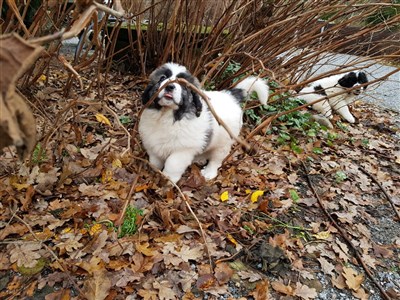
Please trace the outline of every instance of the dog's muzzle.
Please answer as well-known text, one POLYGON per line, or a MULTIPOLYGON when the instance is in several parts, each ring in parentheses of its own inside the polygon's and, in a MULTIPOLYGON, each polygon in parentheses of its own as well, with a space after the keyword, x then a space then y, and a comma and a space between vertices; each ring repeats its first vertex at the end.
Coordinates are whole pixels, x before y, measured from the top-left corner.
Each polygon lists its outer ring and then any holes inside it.
POLYGON ((164 97, 169 100, 173 100, 173 91, 175 90, 175 86, 172 84, 170 84, 166 86, 164 90, 165 90, 163 97, 164 97))

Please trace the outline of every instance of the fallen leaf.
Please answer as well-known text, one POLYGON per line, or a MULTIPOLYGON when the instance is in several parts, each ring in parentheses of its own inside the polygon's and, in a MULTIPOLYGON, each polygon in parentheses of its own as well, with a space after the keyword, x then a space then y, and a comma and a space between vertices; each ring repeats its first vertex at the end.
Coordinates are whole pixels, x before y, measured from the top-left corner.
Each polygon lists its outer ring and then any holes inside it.
POLYGON ((221 262, 223 263, 218 263, 214 271, 214 275, 220 285, 224 284, 228 282, 232 276, 234 272, 227 263, 221 262))
POLYGON ((97 121, 100 123, 107 125, 111 127, 111 123, 108 118, 103 115, 104 114, 97 113, 95 116, 97 121))
POLYGON ((251 202, 254 203, 258 201, 258 198, 264 194, 264 191, 260 190, 258 190, 254 192, 251 195, 251 202))
POLYGON ((220 196, 220 200, 223 202, 227 201, 229 198, 229 193, 228 191, 224 191, 220 196))
POLYGON ((158 282, 159 281, 155 281, 153 284, 154 289, 158 290, 158 296, 160 300, 173 300, 177 299, 177 295, 176 294, 172 288, 172 284, 168 281, 166 280, 165 280, 158 282))
POLYGON ((309 300, 307 299, 313 299, 318 296, 318 294, 315 288, 311 288, 306 285, 304 285, 297 281, 296 286, 294 293, 297 296, 303 299, 309 300))
POLYGON ((369 298, 369 294, 361 287, 356 291, 354 291, 352 292, 353 296, 354 296, 359 299, 364 300, 368 300, 369 298))
POLYGON ((313 234, 314 237, 320 240, 324 240, 328 239, 331 235, 329 231, 324 231, 320 232, 316 233, 318 234, 313 234))
POLYGON ((356 291, 360 288, 361 284, 364 280, 364 278, 363 274, 359 274, 353 269, 349 267, 343 267, 343 271, 342 274, 346 280, 347 281, 345 281, 348 287, 355 291, 356 291))
POLYGON ((335 270, 335 266, 329 262, 323 257, 320 257, 316 260, 318 260, 324 273, 328 275, 333 276, 334 272, 333 271, 335 270))
POLYGON ((84 283, 83 289, 84 293, 88 300, 102 300, 106 298, 112 285, 112 282, 108 274, 105 270, 106 269, 102 269, 94 272, 92 277, 89 277, 84 283))
POLYGON ((145 255, 146 256, 153 256, 155 254, 155 250, 156 249, 148 247, 151 245, 147 242, 146 242, 142 244, 138 243, 135 244, 136 250, 145 255))
POLYGON ((142 297, 143 297, 144 300, 158 300, 158 292, 153 290, 143 289, 141 289, 138 291, 138 295, 142 297))
POLYGON ((278 281, 273 281, 275 282, 271 282, 271 285, 274 290, 278 292, 282 293, 286 295, 293 296, 295 295, 295 292, 293 288, 289 285, 284 285, 282 282, 278 281))
POLYGON ((19 245, 17 244, 12 246, 14 246, 15 247, 9 246, 12 248, 6 247, 9 249, 11 256, 10 255, 10 260, 12 263, 16 262, 18 267, 19 266, 23 266, 27 268, 33 268, 38 262, 38 260, 41 256, 38 252, 39 249, 41 249, 41 243, 37 242, 30 242, 19 245))
POLYGON ((210 288, 215 285, 216 281, 214 276, 211 274, 206 274, 199 276, 199 277, 196 283, 197 288, 201 289, 202 290, 206 290, 210 288))
POLYGON ((193 260, 195 261, 202 257, 204 253, 204 249, 203 245, 200 245, 196 247, 191 248, 191 247, 187 245, 183 245, 179 251, 175 250, 173 250, 170 252, 181 258, 183 261, 188 262, 189 260, 193 260))
POLYGON ((256 300, 267 300, 271 299, 269 295, 269 281, 267 280, 263 280, 259 282, 258 282, 255 289, 251 294, 254 298, 256 300))

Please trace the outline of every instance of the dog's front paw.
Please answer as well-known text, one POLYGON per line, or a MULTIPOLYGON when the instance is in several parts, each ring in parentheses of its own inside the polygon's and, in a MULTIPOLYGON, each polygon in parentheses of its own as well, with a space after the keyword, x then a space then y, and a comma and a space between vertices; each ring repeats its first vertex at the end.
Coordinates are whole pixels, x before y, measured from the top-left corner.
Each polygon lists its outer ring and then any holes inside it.
POLYGON ((218 171, 217 169, 205 167, 201 172, 205 179, 208 180, 214 179, 218 175, 218 171))

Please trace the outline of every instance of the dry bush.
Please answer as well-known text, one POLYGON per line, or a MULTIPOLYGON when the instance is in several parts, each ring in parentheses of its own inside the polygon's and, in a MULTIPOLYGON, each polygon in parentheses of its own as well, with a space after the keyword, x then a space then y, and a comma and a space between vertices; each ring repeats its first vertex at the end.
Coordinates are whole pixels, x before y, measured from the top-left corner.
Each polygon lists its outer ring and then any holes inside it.
MULTIPOLYGON (((119 1, 125 11, 125 18, 116 21, 114 25, 107 28, 108 13, 98 26, 107 34, 102 37, 103 43, 96 43, 94 56, 83 56, 72 64, 78 73, 86 69, 93 69, 97 74, 92 81, 104 80, 106 84, 107 76, 97 76, 110 68, 115 60, 127 59, 128 69, 139 75, 145 76, 157 66, 167 61, 174 61, 184 64, 196 75, 202 79, 202 83, 217 88, 225 88, 232 84, 233 79, 243 74, 255 73, 275 79, 283 90, 296 88, 311 76, 318 62, 329 60, 330 55, 335 52, 363 55, 363 59, 355 58, 344 65, 340 65, 333 73, 359 66, 357 61, 363 61, 363 65, 373 65, 378 60, 399 60, 400 54, 399 32, 386 33, 385 29, 399 23, 400 15, 395 15, 378 24, 366 25, 365 18, 392 4, 367 1, 294 1, 280 0, 276 1, 234 0, 215 1, 207 0, 143 0, 119 1), (232 69, 235 64, 241 68, 232 69)), ((55 32, 63 27, 68 28, 81 16, 71 13, 75 6, 68 6, 66 1, 39 1, 40 5, 34 11, 32 22, 28 25, 22 21, 29 11, 25 1, 2 1, 2 32, 18 31, 26 38, 38 37, 55 32), (16 3, 14 8, 10 6, 4 14, 5 3, 16 3)), ((48 56, 38 63, 23 81, 27 85, 33 83, 45 70, 51 57, 55 57, 59 49, 59 40, 46 45, 48 56)), ((112 1, 106 1, 110 7, 112 1)), ((318 76, 325 76, 326 71, 318 76)))

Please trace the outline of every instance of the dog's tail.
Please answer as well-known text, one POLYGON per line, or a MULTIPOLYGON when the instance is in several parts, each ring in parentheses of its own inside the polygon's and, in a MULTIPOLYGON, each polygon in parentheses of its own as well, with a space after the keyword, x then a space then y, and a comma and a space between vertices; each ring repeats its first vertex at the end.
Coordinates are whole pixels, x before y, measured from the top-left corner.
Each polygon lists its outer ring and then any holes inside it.
POLYGON ((261 104, 265 105, 267 103, 269 95, 269 88, 265 81, 262 79, 254 76, 250 76, 245 79, 239 83, 238 84, 235 88, 241 89, 247 93, 246 97, 252 93, 252 92, 256 92, 259 100, 261 104))

